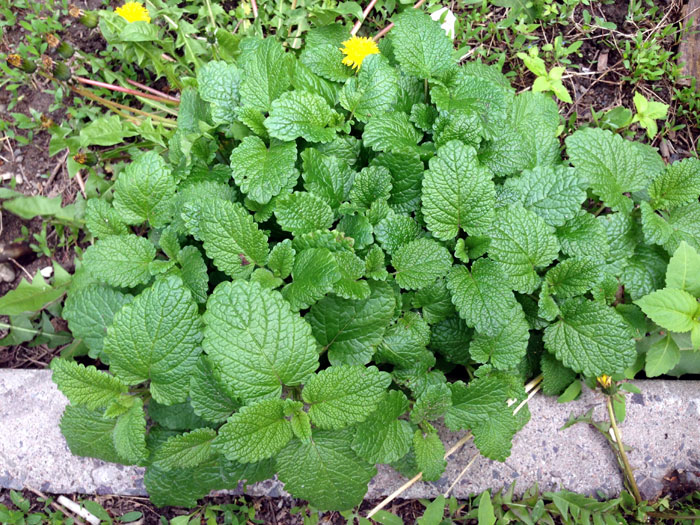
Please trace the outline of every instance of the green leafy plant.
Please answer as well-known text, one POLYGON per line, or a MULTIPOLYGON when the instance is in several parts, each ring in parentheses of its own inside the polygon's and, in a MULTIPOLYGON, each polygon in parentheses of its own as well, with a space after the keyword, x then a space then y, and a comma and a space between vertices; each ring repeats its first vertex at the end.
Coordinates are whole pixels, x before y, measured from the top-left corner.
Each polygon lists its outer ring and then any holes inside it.
POLYGON ((167 155, 146 150, 118 172, 111 191, 86 203, 85 224, 97 241, 85 251, 62 311, 71 331, 109 371, 59 358, 52 363, 56 383, 70 401, 60 424, 72 453, 147 467, 145 483, 154 504, 194 506, 207 492, 278 475, 290 493, 319 509, 350 509, 360 502, 378 463, 391 464, 403 474, 436 481, 444 473, 446 452, 434 425, 442 420, 450 430, 470 430, 482 455, 501 461, 509 456, 512 437, 530 418, 526 407, 516 415, 508 402, 525 400, 524 381, 542 371, 545 393, 558 395, 578 377, 624 374, 635 363, 640 311, 632 302, 660 287, 668 255, 683 240, 697 247, 698 192, 678 179, 695 165, 677 163, 666 168, 656 150, 601 129, 583 129, 566 138, 567 163, 562 160, 557 132, 561 124, 555 101, 540 92, 516 93, 498 69, 477 62, 458 66, 451 42, 435 20, 414 9, 395 16, 395 27, 376 49, 366 40, 351 57, 359 72, 343 64, 341 46, 351 36, 345 27, 334 23, 310 30, 298 58, 274 39, 243 38, 239 56, 203 63, 183 84, 175 131, 168 141, 167 155), (656 217, 651 227, 644 206, 656 217))
POLYGON ((567 103, 572 103, 571 97, 563 83, 562 78, 565 68, 558 66, 552 67, 548 72, 544 60, 539 55, 539 51, 537 47, 532 47, 528 53, 518 53, 517 55, 531 72, 537 76, 531 90, 535 92, 553 92, 556 97, 560 100, 567 103))
MULTIPOLYGON (((657 326, 649 330, 650 334, 643 343, 646 350, 645 371, 648 376, 652 377, 667 373, 681 362, 697 362, 700 348, 700 305, 697 300, 700 295, 700 254, 683 240, 670 260, 666 272, 666 286, 640 298, 636 302, 642 310, 657 326), (681 358, 686 353, 687 357, 681 358)), ((700 369, 696 367, 685 372, 697 373, 700 369)))
POLYGON ((647 100, 644 96, 639 93, 635 93, 634 98, 634 103, 636 108, 636 112, 633 117, 631 122, 639 124, 647 132, 647 136, 651 139, 655 138, 658 132, 657 120, 662 120, 666 118, 669 106, 663 103, 647 100))

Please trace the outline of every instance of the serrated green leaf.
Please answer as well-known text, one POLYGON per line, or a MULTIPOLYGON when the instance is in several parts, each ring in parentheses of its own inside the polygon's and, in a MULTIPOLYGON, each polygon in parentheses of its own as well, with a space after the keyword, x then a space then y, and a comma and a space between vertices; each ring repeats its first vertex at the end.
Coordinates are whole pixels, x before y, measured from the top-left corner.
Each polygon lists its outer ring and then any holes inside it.
POLYGON ((518 429, 517 420, 514 416, 512 410, 506 403, 509 394, 507 384, 495 376, 487 377, 472 380, 467 387, 461 381, 451 384, 453 405, 448 411, 445 417, 445 423, 451 430, 456 430, 469 428, 473 431, 475 443, 482 454, 492 459, 503 461, 510 455, 511 443, 513 437, 518 429))
POLYGON ((541 217, 519 205, 511 205, 496 210, 496 214, 490 231, 491 241, 488 251, 490 258, 500 264, 514 289, 523 293, 531 293, 537 288, 540 279, 536 272, 537 268, 547 266, 559 255, 559 244, 552 228, 541 217))
POLYGON ((544 339, 545 347, 557 357, 566 366, 589 377, 596 377, 604 374, 611 375, 622 371, 633 362, 636 356, 635 346, 631 331, 626 323, 615 310, 602 303, 590 301, 583 298, 573 298, 561 304, 561 318, 555 323, 545 329, 544 339))
POLYGON ((285 489, 296 497, 305 499, 315 508, 321 510, 346 510, 360 504, 367 490, 368 483, 376 473, 376 468, 358 457, 351 448, 352 430, 342 431, 314 431, 311 440, 307 442, 292 440, 277 458, 279 479, 285 483, 285 489))
POLYGON ((403 69, 410 74, 422 79, 435 78, 440 78, 455 66, 452 56, 454 51, 450 40, 437 22, 421 11, 409 9, 395 17, 395 26, 390 34, 391 42, 395 57, 403 69))
POLYGON ((187 396, 190 375, 194 368, 200 353, 201 327, 197 305, 179 277, 169 276, 156 282, 117 312, 104 340, 104 351, 110 358, 110 370, 120 379, 131 386, 150 379, 150 393, 156 401, 166 404, 171 404, 184 401, 187 396))
POLYGON ((243 74, 235 65, 222 61, 209 61, 197 70, 197 79, 199 95, 205 101, 209 102, 211 106, 212 119, 216 123, 230 124, 234 122, 240 102, 240 96, 239 92, 243 74))
POLYGON ((412 241, 397 248, 392 257, 392 264, 395 270, 396 281, 403 289, 419 289, 434 283, 439 278, 447 274, 451 267, 452 259, 447 249, 432 239, 423 238, 412 241))
POLYGON ((426 322, 430 324, 434 324, 454 315, 455 310, 451 300, 451 296, 444 279, 440 279, 432 285, 416 292, 413 301, 414 308, 422 308, 423 316, 426 322))
POLYGON ((388 328, 374 358, 375 363, 389 363, 402 368, 409 368, 417 363, 427 363, 432 366, 435 360, 431 353, 427 351, 426 347, 430 340, 430 328, 417 312, 408 312, 394 324, 388 328))
POLYGON ((302 394, 303 400, 310 405, 308 413, 311 419, 317 427, 325 429, 337 429, 344 428, 352 424, 364 421, 376 408, 378 404, 384 396, 391 381, 389 374, 380 371, 375 367, 366 368, 360 365, 341 365, 328 367, 311 377, 304 387, 302 394))
POLYGON ((520 201, 524 207, 533 211, 540 216, 549 224, 556 227, 564 225, 567 221, 577 216, 586 197, 582 182, 575 169, 558 166, 544 166, 524 171, 521 177, 507 179, 503 187, 516 190, 520 196, 520 201))
POLYGON ((556 228, 556 234, 561 246, 562 252, 570 256, 587 257, 594 257, 607 258, 609 250, 608 241, 605 228, 602 222, 599 221, 591 214, 583 212, 575 217, 567 221, 561 226, 556 228))
POLYGON ((409 152, 394 152, 392 153, 382 153, 372 159, 371 165, 385 167, 391 174, 391 195, 388 202, 396 212, 407 212, 414 211, 419 205, 421 193, 421 181, 423 180, 424 166, 418 154, 409 152))
POLYGON ((380 281, 369 282, 371 293, 366 300, 350 300, 332 296, 326 297, 313 306, 305 318, 308 322, 318 343, 327 351, 330 362, 335 365, 342 364, 365 364, 370 361, 377 345, 381 340, 386 328, 393 317, 396 302, 390 285, 380 281))
POLYGON ((335 138, 338 125, 343 122, 341 116, 331 108, 323 97, 315 94, 301 91, 286 92, 273 102, 269 115, 264 124, 270 136, 285 141, 290 141, 301 137, 310 142, 317 142, 326 143, 331 141, 335 138))
POLYGON ((634 253, 620 275, 620 281, 624 285, 625 289, 633 300, 637 299, 663 286, 668 257, 666 252, 660 246, 651 246, 644 244, 638 244, 635 248, 634 253))
POLYGON ((128 387, 117 378, 106 373, 98 370, 93 366, 86 367, 82 364, 58 358, 52 361, 51 368, 53 372, 52 379, 64 395, 75 405, 82 405, 91 410, 106 406, 127 391, 128 387))
POLYGON ((426 481, 436 481, 440 478, 444 471, 447 463, 444 458, 445 448, 436 431, 432 431, 425 433, 419 429, 415 431, 413 438, 413 448, 415 452, 416 461, 418 469, 422 472, 422 479, 426 481))
POLYGON ((515 369, 527 352, 529 337, 529 326, 520 306, 515 306, 508 317, 508 322, 503 324, 494 335, 481 334, 477 332, 472 339, 469 348, 470 356, 478 363, 489 363, 495 368, 501 370, 515 369))
POLYGON ((670 288, 675 288, 686 291, 696 297, 700 297, 700 256, 697 251, 687 244, 686 242, 682 241, 670 260, 666 272, 666 286, 670 288))
POLYGON ((463 321, 455 316, 445 319, 432 327, 430 346, 436 350, 446 358, 450 362, 465 365, 470 362, 469 347, 473 332, 463 321))
POLYGON ((648 163, 644 152, 639 149, 640 145, 624 139, 620 136, 599 128, 586 128, 575 132, 566 139, 567 152, 573 165, 588 179, 594 192, 613 210, 629 213, 633 205, 632 200, 622 194, 644 189, 658 172, 654 164, 648 163))
POLYGON ((102 199, 96 198, 88 200, 86 207, 85 218, 85 223, 87 228, 94 237, 105 237, 109 235, 123 235, 128 233, 127 227, 122 220, 118 212, 108 203, 102 199))
POLYGON ((288 89, 291 83, 291 75, 294 59, 292 55, 286 54, 280 43, 273 38, 268 38, 261 41, 244 64, 245 68, 245 74, 240 86, 240 94, 242 105, 252 107, 264 112, 269 111, 273 106, 273 102, 288 89))
POLYGON ((272 142, 269 149, 260 138, 253 136, 247 136, 231 153, 231 166, 233 173, 233 177, 243 193, 255 201, 263 204, 269 202, 271 198, 277 195, 286 187, 293 186, 298 176, 295 166, 297 155, 296 143, 292 142, 272 142))
POLYGON ((511 91, 504 88, 488 79, 474 75, 462 66, 445 85, 435 84, 431 89, 431 97, 440 111, 447 111, 462 110, 478 115, 482 127, 488 137, 495 136, 502 127, 507 116, 509 104, 512 97, 511 91))
POLYGON ((442 417, 452 404, 451 391, 447 384, 442 382, 427 386, 417 397, 410 414, 410 421, 414 424, 420 424, 426 421, 433 421, 442 417))
POLYGON ((339 98, 340 105, 360 121, 366 122, 372 117, 390 110, 396 101, 398 86, 398 79, 395 68, 391 66, 388 60, 380 54, 368 55, 363 61, 358 76, 349 78, 340 93, 339 98))
POLYGON ((678 247, 682 241, 685 241, 696 250, 700 250, 700 202, 695 202, 688 204, 673 208, 668 214, 668 223, 673 231, 667 241, 662 244, 669 253, 673 253, 678 247))
POLYGON ((333 284, 333 292, 339 296, 348 299, 366 299, 370 294, 369 284, 360 278, 364 276, 365 270, 365 263, 360 257, 349 251, 339 251, 334 254, 342 278, 333 284))
POLYGON ((698 199, 700 192, 700 161, 696 158, 688 158, 674 163, 666 167, 664 171, 654 180, 649 188, 649 194, 656 209, 662 208, 665 209, 671 206, 684 204, 698 199))
POLYGON ((639 299, 635 302, 649 318, 657 324, 669 330, 676 332, 685 332, 691 330, 699 313, 700 307, 696 298, 687 292, 679 289, 665 288, 653 292, 639 299))
POLYGON ((281 228, 292 233, 296 236, 318 230, 329 229, 333 222, 333 211, 324 200, 312 193, 302 192, 295 192, 277 199, 274 213, 281 228))
POLYGON ((558 396, 576 379, 577 375, 574 371, 564 365, 552 354, 548 352, 543 352, 540 359, 540 365, 543 377, 542 388, 544 395, 553 396, 558 396))
POLYGON ((447 240, 455 238, 461 229, 472 236, 488 229, 493 219, 493 210, 495 203, 495 189, 490 172, 477 161, 475 149, 454 140, 439 149, 437 155, 430 160, 430 169, 426 172, 423 180, 422 209, 428 228, 438 239, 447 240))
POLYGON ((377 166, 371 166, 362 169, 356 176, 350 194, 350 200, 355 206, 369 208, 374 201, 379 200, 388 200, 391 190, 391 174, 386 168, 377 166))
POLYGON ((342 63, 343 56, 340 50, 340 42, 332 43, 327 42, 312 44, 308 42, 300 57, 301 63, 314 73, 328 80, 335 82, 343 82, 347 79, 351 78, 353 74, 353 69, 342 63))
POLYGON ((385 257, 382 250, 378 245, 373 245, 365 257, 365 274, 367 278, 378 280, 386 280, 388 273, 385 264, 385 257))
POLYGON ((112 324, 113 317, 124 305, 134 298, 130 295, 121 293, 106 286, 95 284, 89 284, 70 293, 64 305, 62 315, 75 338, 82 339, 88 347, 98 355, 102 350, 102 342, 107 331, 107 327, 112 324))
POLYGON ((526 145, 521 133, 508 125, 500 129, 500 131, 492 134, 492 138, 482 143, 479 153, 479 161, 483 164, 497 176, 509 176, 522 171, 528 164, 528 156, 525 149, 526 145))
POLYGON ((293 247, 291 239, 285 239, 285 240, 276 244, 271 250, 268 258, 267 267, 271 269, 275 275, 283 279, 287 278, 291 274, 294 264, 296 252, 293 247))
POLYGON ((167 213, 170 208, 170 199, 175 195, 176 185, 170 169, 158 153, 152 151, 143 154, 125 168, 120 174, 115 184, 114 199, 113 204, 122 220, 128 224, 137 225, 147 221, 153 226, 162 226, 167 219, 167 213))
POLYGON ((411 217, 407 215, 390 214, 376 225, 374 229, 375 237, 385 251, 390 254, 394 253, 398 248, 411 242, 417 239, 421 233, 421 229, 417 222, 411 217))
POLYGON ((293 434, 290 422, 285 418, 284 409, 285 402, 280 399, 264 399, 243 407, 229 418, 227 422, 219 430, 219 434, 214 443, 215 447, 223 453, 227 458, 246 463, 254 462, 272 457, 282 450, 292 438, 293 434))
POLYGON ((415 150, 422 136, 409 120, 408 115, 400 112, 395 111, 385 113, 381 115, 372 117, 365 126, 362 138, 364 144, 376 151, 401 152, 415 150))
POLYGON ((600 260, 588 257, 574 257, 560 262, 546 273, 545 280, 550 291, 562 299, 584 294, 596 285, 602 278, 602 265, 600 260))
POLYGON ((99 413, 83 407, 68 405, 65 409, 60 422, 60 428, 71 452, 77 456, 94 457, 110 462, 122 463, 126 460, 120 456, 115 447, 113 436, 114 429, 117 422, 116 419, 105 418, 99 413))
POLYGON ((198 248, 194 246, 186 246, 178 253, 178 262, 180 266, 180 274, 184 283, 190 290, 193 296, 198 303, 205 303, 207 299, 209 283, 209 278, 205 261, 198 248))
POLYGON ((119 455, 123 459, 122 463, 127 465, 132 464, 141 464, 148 456, 149 452, 146 445, 146 420, 143 408, 143 403, 140 398, 134 398, 137 400, 126 413, 118 417, 113 432, 113 436, 115 449, 119 455))
POLYGON ((511 288, 500 265, 489 259, 477 259, 472 265, 470 270, 463 266, 454 266, 447 278, 447 286, 452 294, 452 300, 462 318, 479 332, 488 335, 496 335, 503 324, 507 322, 512 310, 517 304, 511 288))
POLYGON ((234 396, 247 400, 279 396, 283 386, 295 386, 301 384, 318 366, 317 344, 308 325, 299 315, 292 312, 289 305, 278 292, 262 288, 259 284, 238 280, 220 284, 209 297, 206 312, 203 317, 205 324, 203 347, 220 373, 223 382, 234 396))
POLYGON ((220 374, 214 370, 208 357, 202 356, 193 371, 190 380, 189 397, 194 413, 208 421, 217 422, 226 420, 235 410, 239 408, 239 404, 229 396, 219 378, 220 374))
POLYGON ((307 148, 302 153, 304 186, 306 190, 325 200, 331 208, 336 209, 346 200, 350 192, 355 175, 345 162, 338 157, 321 153, 315 148, 307 148))
POLYGON ((214 455, 212 448, 212 443, 217 434, 216 431, 208 428, 200 428, 187 433, 171 437, 162 445, 156 449, 149 459, 151 463, 158 468, 165 470, 170 470, 194 467, 211 459, 214 455))
POLYGON ((265 262, 268 252, 267 237, 264 232, 260 231, 252 216, 238 203, 234 203, 220 199, 211 199, 206 201, 199 201, 196 211, 196 223, 188 225, 189 230, 195 237, 203 242, 203 246, 207 255, 221 271, 234 278, 246 276, 253 270, 255 265, 262 266, 265 262))
POLYGON ((112 286, 125 287, 131 287, 148 283, 151 279, 149 268, 150 263, 154 260, 156 253, 156 248, 148 239, 131 234, 107 237, 98 241, 87 249, 83 257, 83 261, 86 269, 93 277, 112 286))
POLYGON ((296 255, 292 273, 292 282, 286 285, 282 292, 283 297, 288 301, 291 306, 292 310, 296 311, 307 308, 315 303, 331 290, 334 284, 342 278, 338 263, 332 253, 327 248, 310 248, 301 251, 296 255))
POLYGON ((376 409, 364 422, 357 425, 352 443, 353 450, 362 458, 371 464, 380 463, 390 463, 397 460, 406 455, 411 445, 413 433, 408 421, 397 419, 408 410, 409 406, 408 400, 404 394, 396 389, 388 392, 376 409))

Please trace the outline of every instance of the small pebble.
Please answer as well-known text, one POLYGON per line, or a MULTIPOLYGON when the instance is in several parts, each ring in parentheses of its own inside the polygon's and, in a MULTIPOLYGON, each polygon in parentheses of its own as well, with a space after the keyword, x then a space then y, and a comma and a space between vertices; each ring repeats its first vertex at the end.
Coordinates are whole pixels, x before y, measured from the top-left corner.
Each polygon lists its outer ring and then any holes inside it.
POLYGON ((5 263, 0 263, 0 282, 14 282, 16 275, 15 271, 9 264, 5 263))
POLYGON ((53 268, 52 266, 48 266, 43 268, 39 271, 44 278, 48 278, 52 276, 53 272, 53 268))

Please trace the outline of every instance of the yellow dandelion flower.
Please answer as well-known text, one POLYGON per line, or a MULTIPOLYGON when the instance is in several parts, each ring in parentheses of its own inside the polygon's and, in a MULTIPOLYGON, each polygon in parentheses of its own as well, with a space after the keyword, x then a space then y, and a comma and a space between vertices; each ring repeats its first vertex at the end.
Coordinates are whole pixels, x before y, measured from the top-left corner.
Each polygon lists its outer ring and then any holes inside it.
POLYGON ((609 376, 604 374, 604 375, 598 377, 597 380, 600 385, 604 388, 608 388, 611 386, 612 382, 612 378, 609 376))
POLYGON ((342 61, 342 63, 358 71, 365 57, 369 55, 376 54, 380 52, 378 47, 371 37, 360 37, 354 36, 342 43, 344 47, 339 49, 345 56, 342 61))
POLYGON ((130 1, 120 7, 116 8, 115 12, 129 23, 137 21, 143 21, 150 23, 151 19, 147 10, 141 3, 130 1))

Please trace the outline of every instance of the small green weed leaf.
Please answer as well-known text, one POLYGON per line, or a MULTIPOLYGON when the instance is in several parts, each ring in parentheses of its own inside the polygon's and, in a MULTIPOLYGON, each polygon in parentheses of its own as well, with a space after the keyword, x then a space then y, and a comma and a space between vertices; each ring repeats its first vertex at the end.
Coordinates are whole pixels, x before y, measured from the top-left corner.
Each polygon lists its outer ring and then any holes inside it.
POLYGON ((691 330, 700 310, 700 306, 696 298, 684 290, 664 288, 643 297, 635 302, 650 319, 662 327, 675 332, 685 332, 691 330))
POLYGON ((514 295, 501 266, 489 259, 478 259, 472 265, 471 270, 463 266, 454 266, 447 278, 447 286, 452 295, 452 300, 460 315, 469 325, 476 328, 478 332, 488 335, 496 335, 503 324, 507 322, 512 311, 517 305, 514 295))
POLYGON ((364 59, 358 76, 349 78, 340 93, 339 101, 342 106, 359 120, 363 122, 367 122, 372 117, 390 110, 396 101, 398 88, 398 79, 396 71, 384 56, 377 54, 368 56, 364 59))
POLYGON ((645 368, 645 372, 648 377, 656 377, 665 374, 676 366, 681 359, 681 355, 679 347, 671 336, 668 334, 650 346, 646 354, 645 368))
POLYGON ((666 287, 673 288, 686 291, 696 297, 700 297, 700 254, 684 241, 682 241, 670 260, 666 272, 666 287))

